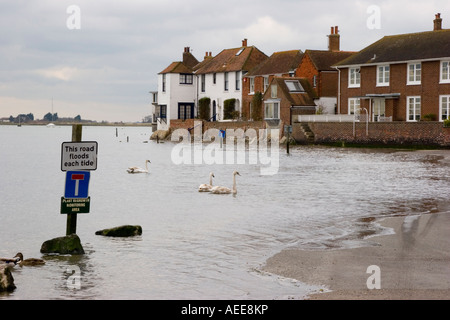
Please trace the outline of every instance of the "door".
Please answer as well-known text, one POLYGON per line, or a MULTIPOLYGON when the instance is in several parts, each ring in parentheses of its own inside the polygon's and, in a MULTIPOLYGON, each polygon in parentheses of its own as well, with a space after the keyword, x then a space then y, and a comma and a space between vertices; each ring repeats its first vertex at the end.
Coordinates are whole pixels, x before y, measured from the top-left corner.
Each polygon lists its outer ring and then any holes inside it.
POLYGON ((380 117, 385 117, 385 99, 380 99, 378 98, 373 100, 373 117, 372 121, 377 122, 378 122, 380 117))
POLYGON ((213 104, 213 108, 212 112, 213 116, 212 121, 216 121, 216 111, 217 113, 216 108, 216 102, 214 99, 213 104))

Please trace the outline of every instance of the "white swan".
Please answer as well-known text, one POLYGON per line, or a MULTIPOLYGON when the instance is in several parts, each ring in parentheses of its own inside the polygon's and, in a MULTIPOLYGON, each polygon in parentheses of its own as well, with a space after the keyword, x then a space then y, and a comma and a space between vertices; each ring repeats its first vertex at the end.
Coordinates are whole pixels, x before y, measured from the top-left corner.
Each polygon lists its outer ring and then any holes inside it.
POLYGON ((213 187, 212 184, 213 177, 215 177, 213 173, 214 172, 210 172, 210 180, 209 184, 201 184, 198 189, 199 192, 210 192, 213 187))
POLYGON ((239 172, 235 171, 233 173, 233 185, 232 189, 225 187, 220 186, 216 186, 211 189, 211 193, 216 194, 235 194, 237 193, 236 184, 236 175, 238 175, 240 176, 239 172))
POLYGON ((146 160, 145 163, 145 169, 138 167, 129 167, 127 170, 127 172, 131 174, 138 173, 149 173, 147 163, 151 163, 150 160, 146 160))

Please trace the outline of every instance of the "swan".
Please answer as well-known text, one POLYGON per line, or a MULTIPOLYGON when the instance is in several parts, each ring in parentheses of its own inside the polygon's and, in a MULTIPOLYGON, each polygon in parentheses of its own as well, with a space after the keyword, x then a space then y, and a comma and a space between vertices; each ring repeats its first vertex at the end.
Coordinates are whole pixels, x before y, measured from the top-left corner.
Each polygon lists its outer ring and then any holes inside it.
POLYGON ((136 173, 149 173, 147 163, 151 163, 150 160, 146 160, 145 163, 145 169, 138 167, 129 167, 127 170, 127 172, 131 174, 136 173))
POLYGON ((216 194, 235 194, 237 193, 236 184, 236 175, 238 175, 240 176, 239 172, 235 171, 233 173, 233 185, 232 189, 226 187, 220 186, 216 186, 211 189, 211 193, 216 194))
POLYGON ((214 172, 210 172, 210 180, 209 184, 201 184, 199 187, 198 191, 201 192, 210 192, 213 187, 212 184, 212 178, 215 177, 213 173, 214 172))
POLYGON ((21 266, 33 266, 46 264, 44 260, 35 258, 23 259, 23 254, 19 252, 19 253, 15 254, 17 255, 13 258, 19 259, 17 263, 21 266))

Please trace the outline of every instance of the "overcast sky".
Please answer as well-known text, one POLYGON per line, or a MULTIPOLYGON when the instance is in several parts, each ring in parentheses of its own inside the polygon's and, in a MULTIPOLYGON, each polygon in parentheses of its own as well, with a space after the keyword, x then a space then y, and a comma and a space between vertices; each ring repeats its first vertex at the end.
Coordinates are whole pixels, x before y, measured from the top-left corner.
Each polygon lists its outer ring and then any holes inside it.
POLYGON ((239 47, 244 38, 269 56, 275 51, 317 49, 326 50, 331 26, 339 26, 341 38, 341 50, 358 51, 386 35, 426 31, 432 31, 434 15, 439 12, 443 20, 443 28, 450 27, 450 0, 440 0, 339 1, 333 0, 229 0, 225 1, 207 0, 44 0, 34 1, 16 0, 12 1, 0 0, 0 118, 21 113, 33 113, 36 119, 42 119, 45 114, 53 110, 60 117, 73 117, 80 115, 84 120, 138 122, 151 113, 149 91, 157 90, 157 74, 174 61, 180 61, 184 47, 188 47, 200 62, 207 51, 215 55, 224 49, 239 47), (72 4, 79 8, 79 19, 76 11, 68 10, 72 4))

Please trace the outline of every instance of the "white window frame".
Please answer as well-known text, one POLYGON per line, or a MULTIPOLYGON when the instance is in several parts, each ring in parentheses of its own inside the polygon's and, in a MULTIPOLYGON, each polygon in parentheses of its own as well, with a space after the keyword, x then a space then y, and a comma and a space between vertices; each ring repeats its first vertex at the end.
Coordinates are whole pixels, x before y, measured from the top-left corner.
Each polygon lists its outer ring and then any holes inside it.
POLYGON ((280 119, 280 101, 278 100, 269 100, 264 102, 264 119, 272 120, 276 120, 280 119))
POLYGON ((407 97, 406 106, 406 117, 408 122, 416 122, 420 120, 421 116, 421 96, 409 96, 407 97), (413 119, 410 119, 411 113, 411 108, 413 108, 413 114, 412 112, 413 119))
POLYGON ((377 76, 376 82, 378 87, 390 86, 390 65, 378 65, 377 67, 376 78, 377 76), (380 76, 382 76, 382 81, 380 81, 380 76), (386 79, 387 77, 387 81, 386 79))
POLYGON ((421 84, 422 64, 419 62, 413 62, 407 64, 407 85, 419 85, 421 84), (411 78, 412 75, 412 80, 411 78))
POLYGON ((360 105, 361 99, 359 98, 349 98, 348 101, 348 114, 351 115, 359 115, 360 113, 360 105))
POLYGON ((441 95, 439 99, 440 103, 439 110, 439 121, 443 122, 446 119, 450 119, 450 95, 441 95), (444 110, 445 109, 446 114, 443 112, 444 110), (445 119, 444 117, 445 114, 445 119))
POLYGON ((254 94, 255 90, 254 92, 255 88, 255 79, 254 77, 250 77, 249 80, 250 81, 249 86, 249 93, 254 94))
POLYGON ((450 60, 442 60, 440 64, 440 83, 450 83, 450 60), (444 73, 444 69, 446 69, 445 71, 444 73))
POLYGON ((241 89, 241 76, 240 78, 241 73, 240 71, 236 71, 235 74, 235 89, 236 91, 240 91, 241 89))
POLYGON ((351 88, 359 88, 360 86, 361 79, 360 74, 360 67, 355 67, 357 68, 349 68, 349 78, 348 87, 351 88))
POLYGON ((268 76, 264 76, 263 79, 263 92, 267 92, 266 91, 269 86, 269 78, 268 76))

